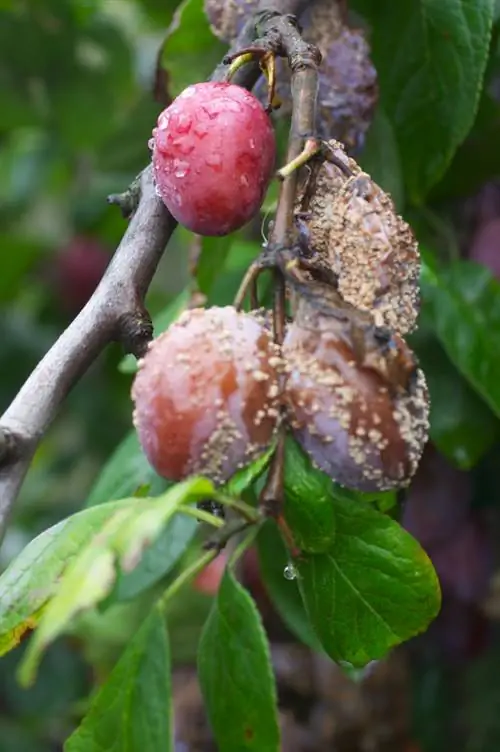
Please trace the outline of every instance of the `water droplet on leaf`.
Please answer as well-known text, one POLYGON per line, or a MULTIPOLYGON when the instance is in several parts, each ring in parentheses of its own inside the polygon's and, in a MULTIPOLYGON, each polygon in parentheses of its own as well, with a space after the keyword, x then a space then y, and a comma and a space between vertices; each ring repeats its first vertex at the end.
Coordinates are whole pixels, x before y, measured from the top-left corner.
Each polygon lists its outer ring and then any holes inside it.
POLYGON ((295 566, 290 563, 285 566, 283 574, 284 578, 290 581, 294 580, 297 576, 297 572, 295 566))

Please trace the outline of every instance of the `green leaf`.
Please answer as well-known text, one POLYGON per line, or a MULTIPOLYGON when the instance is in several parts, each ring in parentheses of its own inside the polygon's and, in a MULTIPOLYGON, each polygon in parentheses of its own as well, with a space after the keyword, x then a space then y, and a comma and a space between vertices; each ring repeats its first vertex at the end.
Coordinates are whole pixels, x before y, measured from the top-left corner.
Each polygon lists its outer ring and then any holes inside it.
POLYGON ((208 78, 227 50, 227 46, 218 41, 211 31, 203 7, 203 0, 184 0, 176 12, 161 52, 161 64, 168 76, 170 94, 175 97, 189 85, 208 78), (196 46, 192 43, 196 39, 196 46))
POLYGON ((122 506, 122 501, 104 506, 82 511, 48 529, 34 539, 8 567, 0 578, 0 656, 16 646, 25 632, 36 627, 41 617, 44 608, 57 591, 63 572, 74 560, 80 552, 122 506))
POLYGON ((443 269, 433 269, 426 263, 422 270, 422 292, 435 333, 451 361, 490 407, 496 416, 500 416, 500 381, 498 377, 500 370, 500 285, 484 266, 466 261, 459 261, 443 269))
POLYGON ((417 335, 412 338, 412 347, 415 351, 426 376, 430 394, 430 437, 441 453, 460 469, 468 470, 475 466, 496 440, 500 431, 500 424, 486 404, 469 385, 452 364, 436 338, 426 333, 421 323, 417 335))
POLYGON ((134 495, 142 487, 147 486, 149 495, 154 496, 164 491, 172 484, 156 474, 143 453, 135 430, 132 430, 119 445, 102 469, 87 499, 86 506, 90 507, 101 504, 113 499, 119 499, 134 495))
POLYGON ((310 619, 325 651, 336 661, 346 661, 358 667, 383 657, 391 648, 425 630, 438 613, 440 606, 440 591, 437 576, 428 557, 416 541, 393 520, 362 503, 337 499, 335 506, 337 530, 335 540, 328 553, 317 555, 306 555, 296 560, 299 587, 310 619))
MULTIPOLYGON (((186 288, 162 311, 153 319, 154 335, 156 337, 163 332, 167 330, 171 323, 175 321, 185 309, 189 301, 190 291, 186 288)), ((137 360, 134 355, 128 353, 120 362, 118 368, 121 373, 128 374, 134 374, 137 370, 137 360)))
POLYGON ((346 501, 373 503, 385 512, 396 504, 396 494, 391 492, 364 494, 347 489, 335 483, 324 473, 313 466, 310 460, 294 439, 288 436, 286 447, 285 474, 285 518, 293 533, 294 540, 300 549, 312 553, 319 553, 327 551, 334 540, 336 532, 335 528, 336 520, 335 501, 338 499, 346 501))
POLYGON ((89 710, 78 729, 71 735, 64 745, 64 752, 158 752, 168 752, 173 749, 173 730, 171 700, 170 656, 165 622, 160 610, 155 606, 131 641, 105 683, 93 699, 89 710))
POLYGON ((273 443, 266 452, 246 467, 236 472, 220 491, 231 496, 238 497, 246 490, 258 480, 268 467, 275 449, 275 444, 273 443))
MULTIPOLYGON (((59 582, 53 584, 51 592, 44 597, 45 608, 37 630, 30 643, 20 670, 20 681, 26 685, 32 682, 43 650, 67 627, 76 613, 94 606, 101 602, 111 593, 118 573, 132 571, 141 559, 143 551, 156 539, 181 505, 212 497, 216 494, 213 485, 204 479, 193 479, 178 484, 161 496, 154 499, 129 499, 88 509, 73 516, 79 520, 75 527, 70 526, 70 533, 78 538, 79 526, 88 527, 87 518, 93 519, 96 514, 111 511, 110 515, 95 533, 87 537, 85 543, 75 548, 73 558, 58 568, 59 582)), ((21 589, 15 579, 16 573, 25 570, 27 554, 32 544, 10 566, 0 579, 0 592, 14 580, 15 584, 11 588, 10 601, 23 605, 32 598, 32 593, 25 587, 31 583, 29 577, 21 589)), ((53 569, 52 559, 54 551, 45 549, 37 561, 38 570, 43 572, 45 565, 53 569)), ((2 600, 0 615, 0 625, 5 617, 4 604, 2 600)), ((69 534, 64 526, 61 534, 63 539, 69 534)), ((64 541, 58 541, 57 551, 62 547, 64 541)), ((19 620, 9 628, 18 626, 19 620)))
POLYGON ((202 294, 207 295, 211 292, 215 281, 223 269, 231 247, 232 241, 230 236, 222 237, 203 237, 201 241, 201 252, 196 265, 196 276, 199 289, 202 294))
POLYGON ((113 594, 113 601, 125 601, 134 598, 166 576, 178 562, 198 530, 198 524, 196 519, 183 515, 175 515, 152 544, 146 548, 139 563, 132 571, 121 574, 113 594))
POLYGON ((395 129, 407 188, 412 202, 421 203, 430 189, 444 174, 457 148, 466 137, 475 119, 488 55, 493 17, 494 0, 402 0, 398 3, 378 0, 355 0, 354 6, 366 17, 372 27, 373 59, 379 75, 382 106, 395 129))
POLYGON ((368 132, 365 145, 360 158, 360 162, 363 169, 370 174, 374 181, 385 191, 391 195, 397 211, 401 212, 404 205, 404 183, 398 146, 393 126, 382 107, 378 107, 368 132))
POLYGON ((220 752, 255 750, 259 752, 278 752, 280 748, 276 692, 269 654, 269 647, 255 603, 227 569, 211 612, 203 631, 199 646, 198 669, 200 683, 212 729, 220 752))
MULTIPOLYGON (((87 506, 102 504, 110 500, 134 495, 138 496, 141 489, 146 489, 146 495, 155 496, 165 491, 172 484, 156 474, 148 462, 140 447, 136 432, 132 431, 120 445, 102 470, 87 500, 87 506)), ((197 523, 195 519, 184 516, 175 516, 169 521, 156 539, 144 552, 140 562, 132 571, 122 573, 113 594, 113 601, 124 601, 135 597, 165 576, 175 565, 197 531, 197 523)))
POLYGON ((329 549, 335 538, 335 514, 333 490, 333 484, 327 475, 314 469, 306 456, 292 438, 288 437, 286 446, 285 469, 285 506, 284 510, 285 518, 293 534, 294 541, 301 550, 316 553, 323 552, 329 549))
POLYGON ((312 649, 323 653, 322 646, 313 629, 306 613, 296 580, 287 579, 284 575, 285 568, 291 564, 284 544, 273 520, 268 520, 261 528, 257 540, 257 548, 259 556, 259 570, 265 586, 274 606, 288 628, 299 640, 312 649))

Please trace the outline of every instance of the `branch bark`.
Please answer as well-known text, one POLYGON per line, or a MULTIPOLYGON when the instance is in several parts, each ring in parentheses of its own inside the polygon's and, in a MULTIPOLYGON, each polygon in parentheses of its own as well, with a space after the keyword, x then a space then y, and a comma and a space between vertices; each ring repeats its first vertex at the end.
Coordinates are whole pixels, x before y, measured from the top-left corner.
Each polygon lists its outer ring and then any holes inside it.
MULTIPOLYGON (((129 225, 99 286, 85 307, 55 343, 29 377, 11 404, 0 419, 0 542, 4 534, 11 511, 37 447, 68 393, 108 343, 115 340, 122 341, 126 351, 141 356, 152 336, 151 322, 144 306, 144 298, 165 248, 177 224, 156 195, 153 183, 151 166, 147 166, 140 178, 140 199, 129 225)), ((308 5, 307 0, 261 0, 256 18, 264 11, 274 11, 279 5, 279 13, 299 16, 308 5)), ((248 65, 236 74, 234 82, 251 89, 261 74, 257 65, 248 65)), ((250 20, 231 49, 236 50, 250 43, 255 36, 255 24, 250 20)), ((212 80, 221 80, 225 75, 226 67, 221 65, 215 69, 212 80)))

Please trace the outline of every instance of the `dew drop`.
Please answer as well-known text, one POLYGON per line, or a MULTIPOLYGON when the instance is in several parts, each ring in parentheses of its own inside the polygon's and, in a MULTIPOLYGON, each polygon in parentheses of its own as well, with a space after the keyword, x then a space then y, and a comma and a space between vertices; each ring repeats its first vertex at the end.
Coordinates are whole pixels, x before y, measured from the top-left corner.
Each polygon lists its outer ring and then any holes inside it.
POLYGON ((254 139, 250 139, 249 141, 249 145, 251 149, 254 149, 255 147, 255 141, 254 139))
POLYGON ((162 112, 159 117, 157 123, 159 129, 163 130, 167 129, 169 124, 170 118, 170 114, 168 113, 162 112))
POLYGON ((191 116, 186 113, 180 113, 177 119, 176 126, 176 132, 185 134, 188 133, 190 129, 192 124, 192 120, 191 116))
POLYGON ((175 177, 182 178, 186 176, 189 172, 189 163, 185 161, 175 159, 173 164, 175 177))
POLYGON ((233 100, 229 99, 227 99, 225 103, 226 109, 229 111, 236 112, 240 112, 241 110, 241 105, 233 100))
POLYGON ((294 565, 290 563, 289 563, 285 566, 284 570, 283 575, 285 579, 291 581, 297 578, 297 573, 296 569, 294 565))
POLYGON ((155 143, 154 138, 150 138, 148 141, 148 147, 151 151, 154 149, 154 145, 155 143))
POLYGON ((208 128, 206 124, 201 122, 196 123, 196 124, 194 128, 194 133, 201 138, 205 137, 206 136, 208 132, 208 128))
POLYGON ((205 160, 206 164, 211 167, 216 168, 216 169, 221 167, 222 163, 222 158, 220 154, 214 153, 210 153, 212 154, 208 154, 205 160))

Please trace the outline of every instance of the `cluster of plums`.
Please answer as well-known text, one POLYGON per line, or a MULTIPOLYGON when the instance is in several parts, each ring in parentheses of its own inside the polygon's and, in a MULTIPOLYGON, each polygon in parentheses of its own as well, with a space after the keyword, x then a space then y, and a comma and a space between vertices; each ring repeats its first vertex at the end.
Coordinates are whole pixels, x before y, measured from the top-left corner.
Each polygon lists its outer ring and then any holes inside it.
MULTIPOLYGON (((326 165, 318 178, 305 225, 320 264, 329 266, 338 279, 336 305, 325 308, 300 295, 282 345, 276 346, 264 312, 243 313, 232 307, 187 310, 167 331, 153 341, 140 365, 133 387, 134 421, 144 452, 159 474, 175 481, 196 473, 222 484, 268 448, 282 419, 317 466, 341 484, 367 492, 406 486, 418 465, 428 434, 428 396, 425 381, 401 335, 413 328, 418 300, 418 252, 406 224, 395 214, 391 201, 333 141, 331 148, 349 169, 326 165)), ((251 93, 230 83, 205 83, 189 87, 160 115, 151 144, 154 175, 158 194, 174 217, 188 228, 203 235, 227 234, 246 223, 258 211, 273 171, 275 156, 274 133, 265 109, 251 93)))
POLYGON ((376 330, 364 333, 369 348, 361 355, 334 318, 310 310, 289 324, 282 348, 277 347, 263 317, 258 313, 243 313, 230 306, 188 310, 151 344, 135 378, 132 393, 135 404, 134 421, 143 449, 157 473, 175 481, 192 474, 202 474, 221 484, 269 447, 281 418, 280 405, 295 436, 316 465, 341 484, 366 492, 405 486, 416 470, 427 437, 428 399, 423 374, 412 365, 411 355, 401 338, 379 341, 376 330))

